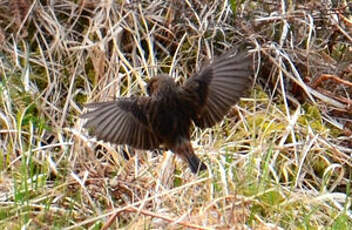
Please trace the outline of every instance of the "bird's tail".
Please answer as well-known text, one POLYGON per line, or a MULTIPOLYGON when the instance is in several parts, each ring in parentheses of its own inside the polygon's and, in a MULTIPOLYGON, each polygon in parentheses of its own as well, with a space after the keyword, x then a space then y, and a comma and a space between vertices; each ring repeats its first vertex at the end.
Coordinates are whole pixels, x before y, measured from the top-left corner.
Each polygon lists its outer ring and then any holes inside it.
POLYGON ((173 149, 173 151, 185 161, 188 163, 190 168, 193 173, 197 173, 198 171, 202 171, 207 169, 207 166, 196 156, 194 152, 191 143, 188 141, 186 141, 184 142, 173 149))

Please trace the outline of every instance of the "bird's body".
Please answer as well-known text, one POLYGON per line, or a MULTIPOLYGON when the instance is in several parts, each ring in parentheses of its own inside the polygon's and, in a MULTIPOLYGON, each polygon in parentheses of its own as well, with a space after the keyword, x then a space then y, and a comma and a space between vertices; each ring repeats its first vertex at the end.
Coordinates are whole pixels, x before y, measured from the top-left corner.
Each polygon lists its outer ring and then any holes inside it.
MULTIPOLYGON (((153 106, 150 112, 150 116, 149 121, 151 125, 151 128, 156 135, 160 138, 165 145, 171 148, 177 144, 180 140, 179 139, 190 138, 191 116, 190 116, 192 112, 190 108, 185 109, 186 104, 182 97, 181 87, 176 86, 172 78, 166 75, 153 78, 153 82, 158 82, 160 85, 160 82, 165 81, 165 85, 158 86, 158 92, 154 92, 151 97, 153 98, 153 106)), ((150 81, 149 85, 153 84, 150 81)))
POLYGON ((228 53, 217 59, 186 81, 183 86, 178 86, 170 76, 164 74, 156 76, 149 81, 147 89, 149 96, 121 98, 112 102, 91 103, 86 106, 94 110, 81 116, 88 119, 85 127, 93 129, 93 133, 99 139, 119 144, 127 144, 140 149, 154 149, 163 145, 174 152, 188 163, 193 173, 207 168, 194 153, 190 140, 190 133, 193 122, 201 128, 211 127, 217 122, 221 120, 228 111, 239 99, 250 86, 250 60, 245 53, 233 57, 228 53))

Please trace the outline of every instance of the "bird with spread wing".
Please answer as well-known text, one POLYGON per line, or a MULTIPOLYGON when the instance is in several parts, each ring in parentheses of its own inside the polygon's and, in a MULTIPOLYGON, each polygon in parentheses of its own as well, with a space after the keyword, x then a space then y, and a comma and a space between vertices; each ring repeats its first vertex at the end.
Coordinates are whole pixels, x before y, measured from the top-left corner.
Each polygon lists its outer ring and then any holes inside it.
POLYGON ((126 144, 138 149, 152 150, 162 145, 171 150, 188 163, 192 172, 196 173, 207 168, 195 154, 190 141, 190 134, 192 123, 201 128, 211 127, 223 119, 233 105, 237 103, 249 88, 251 84, 251 57, 245 52, 234 55, 233 52, 227 52, 206 65, 198 72, 186 80, 182 86, 178 86, 172 77, 162 74, 152 78, 147 85, 147 92, 149 96, 135 96, 119 98, 115 101, 91 103, 86 105, 89 111, 80 117, 88 120, 84 127, 90 129, 97 139, 117 144, 126 144))

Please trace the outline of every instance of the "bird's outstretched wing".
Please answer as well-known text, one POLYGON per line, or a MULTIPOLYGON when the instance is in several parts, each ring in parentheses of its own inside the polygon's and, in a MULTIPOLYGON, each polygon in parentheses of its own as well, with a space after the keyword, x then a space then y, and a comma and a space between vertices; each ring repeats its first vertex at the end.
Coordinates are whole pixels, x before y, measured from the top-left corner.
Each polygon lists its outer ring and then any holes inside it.
POLYGON ((152 107, 152 100, 148 97, 131 97, 127 98, 121 98, 115 101, 107 102, 92 103, 85 105, 90 111, 82 115, 81 118, 88 119, 84 127, 92 130, 93 135, 97 137, 98 139, 118 144, 126 144, 139 149, 152 149, 156 148, 160 145, 160 141, 152 131, 148 122, 148 108, 152 107))
POLYGON ((214 60, 211 64, 204 66, 199 72, 195 74, 184 83, 183 88, 187 96, 193 100, 194 107, 199 110, 194 113, 198 115, 193 119, 196 125, 201 128, 205 128, 213 126, 217 122, 221 121, 228 112, 232 105, 238 102, 240 97, 244 95, 245 91, 250 87, 251 82, 250 77, 251 59, 247 52, 232 56, 232 52, 228 52, 214 60))

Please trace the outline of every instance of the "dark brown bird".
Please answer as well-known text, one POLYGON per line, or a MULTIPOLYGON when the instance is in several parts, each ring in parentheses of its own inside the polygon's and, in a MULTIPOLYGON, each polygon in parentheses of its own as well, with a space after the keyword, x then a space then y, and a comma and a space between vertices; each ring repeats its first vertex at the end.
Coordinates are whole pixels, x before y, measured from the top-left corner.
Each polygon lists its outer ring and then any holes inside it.
POLYGON ((194 153, 190 140, 190 132, 192 125, 192 121, 200 128, 212 127, 216 123, 222 120, 231 107, 236 103, 249 87, 251 83, 250 76, 251 59, 246 52, 234 56, 229 52, 219 57, 196 73, 181 86, 176 85, 174 79, 164 74, 152 78, 147 85, 148 96, 136 96, 120 98, 115 101, 92 103, 85 106, 92 111, 82 115, 82 118, 88 119, 84 127, 89 128, 98 139, 118 144, 126 144, 138 149, 151 150, 163 145, 175 153, 189 164, 190 169, 194 173, 207 168, 194 153))

